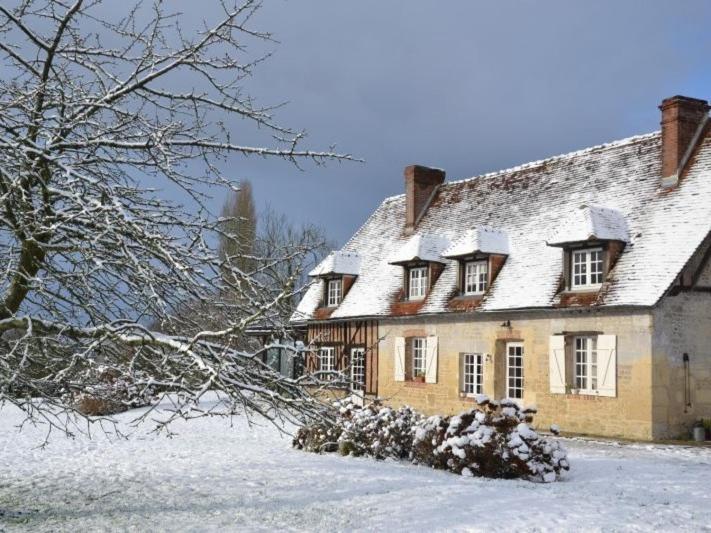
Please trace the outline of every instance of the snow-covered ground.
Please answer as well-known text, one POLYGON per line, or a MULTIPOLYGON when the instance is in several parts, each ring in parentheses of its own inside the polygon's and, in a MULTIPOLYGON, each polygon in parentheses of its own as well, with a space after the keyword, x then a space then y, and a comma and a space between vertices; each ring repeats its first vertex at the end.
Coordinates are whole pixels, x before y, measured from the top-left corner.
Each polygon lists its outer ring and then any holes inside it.
POLYGON ((711 531, 711 449, 644 445, 620 445, 568 440, 572 469, 562 482, 545 485, 516 481, 472 479, 402 463, 309 454, 292 450, 289 439, 267 424, 249 429, 244 419, 202 419, 173 426, 179 435, 169 438, 149 434, 146 426, 126 441, 99 437, 94 440, 54 438, 46 449, 37 449, 44 432, 30 427, 19 433, 13 428, 21 419, 15 408, 5 407, 0 413, 0 530, 64 531, 127 530, 145 531, 266 530, 326 531, 344 530, 409 531, 438 530, 503 530, 509 531, 576 530, 711 531))

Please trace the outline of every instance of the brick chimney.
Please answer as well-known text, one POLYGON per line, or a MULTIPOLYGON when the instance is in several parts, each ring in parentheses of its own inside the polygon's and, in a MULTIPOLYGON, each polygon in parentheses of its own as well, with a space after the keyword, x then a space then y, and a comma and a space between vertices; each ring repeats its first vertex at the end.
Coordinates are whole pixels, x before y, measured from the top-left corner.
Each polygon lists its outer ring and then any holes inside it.
POLYGON ((659 108, 661 112, 662 152, 662 182, 665 187, 672 187, 676 185, 687 162, 701 137, 708 120, 709 106, 707 101, 678 95, 663 100, 659 108))
POLYGON ((404 168, 406 203, 406 223, 405 228, 410 231, 414 229, 430 203, 439 185, 443 183, 445 178, 445 171, 441 169, 436 169, 418 165, 411 165, 404 168))

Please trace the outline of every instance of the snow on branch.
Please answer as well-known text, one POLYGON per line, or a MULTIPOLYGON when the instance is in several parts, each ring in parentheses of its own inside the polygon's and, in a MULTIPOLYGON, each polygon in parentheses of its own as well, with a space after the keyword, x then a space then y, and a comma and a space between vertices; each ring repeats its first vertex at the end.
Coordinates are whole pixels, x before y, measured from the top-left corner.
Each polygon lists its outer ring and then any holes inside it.
MULTIPOLYGON (((281 104, 260 106, 242 85, 269 53, 250 58, 246 48, 272 38, 251 26, 259 1, 212 2, 220 16, 196 26, 194 17, 171 11, 165 2, 138 2, 119 9, 102 1, 17 0, 0 5, 0 54, 4 74, 0 82, 0 281, 0 399, 18 404, 34 417, 66 432, 81 422, 65 394, 89 387, 85 379, 100 367, 113 376, 130 377, 131 386, 157 389, 175 399, 174 417, 191 417, 205 391, 219 391, 232 409, 259 413, 269 418, 322 416, 323 408, 303 379, 284 378, 263 363, 245 332, 257 323, 284 339, 290 334, 285 321, 322 244, 314 233, 289 234, 267 246, 256 247, 244 261, 217 253, 216 240, 238 237, 225 228, 225 220, 212 214, 204 200, 217 189, 231 193, 237 186, 220 168, 231 155, 256 155, 290 161, 311 160, 317 162, 354 160, 350 154, 302 147, 306 134, 278 124, 273 114, 281 104), (178 186, 186 201, 169 201, 160 191, 178 186)), ((310 386, 333 385, 311 380, 310 386)))

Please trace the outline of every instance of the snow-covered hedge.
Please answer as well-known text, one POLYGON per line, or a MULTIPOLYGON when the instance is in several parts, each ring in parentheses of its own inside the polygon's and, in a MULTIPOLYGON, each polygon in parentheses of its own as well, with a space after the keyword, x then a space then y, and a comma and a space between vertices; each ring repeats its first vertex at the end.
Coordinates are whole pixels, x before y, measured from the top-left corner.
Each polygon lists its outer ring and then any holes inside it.
POLYGON ((339 452, 345 455, 366 455, 381 459, 389 458, 406 459, 410 457, 412 449, 414 429, 422 420, 422 416, 407 406, 395 409, 374 403, 362 408, 350 404, 341 408, 339 415, 340 425, 343 429, 338 438, 339 452))
POLYGON ((510 479, 517 478, 546 482, 556 481, 562 471, 569 469, 566 452, 557 440, 541 436, 529 426, 535 413, 534 409, 522 409, 513 401, 490 402, 485 396, 480 396, 477 407, 456 416, 446 417, 432 416, 416 428, 414 439, 412 457, 413 462, 463 475, 510 479))
POLYGON ((340 407, 334 424, 316 424, 302 427, 294 440, 294 447, 318 453, 339 451, 343 455, 369 456, 377 458, 409 459, 414 463, 463 475, 511 479, 518 478, 541 482, 552 482, 559 478, 561 472, 569 469, 566 451, 555 438, 541 436, 530 427, 535 409, 521 409, 514 401, 493 402, 484 396, 478 396, 476 407, 457 416, 445 417, 435 416, 426 418, 408 407, 394 409, 375 403, 362 408, 351 404, 340 407))
POLYGON ((333 424, 319 423, 308 425, 300 428, 292 442, 295 448, 317 453, 339 451, 342 455, 371 456, 380 459, 390 458, 405 459, 409 458, 411 453, 415 425, 422 420, 422 416, 407 406, 395 409, 375 403, 362 407, 350 403, 336 405, 338 411, 333 424))

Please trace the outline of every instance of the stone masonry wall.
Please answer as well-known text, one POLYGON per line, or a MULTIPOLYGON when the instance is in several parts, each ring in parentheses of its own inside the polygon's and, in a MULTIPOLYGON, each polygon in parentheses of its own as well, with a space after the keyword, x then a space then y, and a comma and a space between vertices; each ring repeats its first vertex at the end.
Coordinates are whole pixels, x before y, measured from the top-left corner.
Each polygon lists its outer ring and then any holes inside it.
POLYGON ((711 293, 687 292, 674 296, 667 296, 654 311, 654 330, 653 343, 654 361, 653 384, 654 401, 653 408, 654 438, 667 438, 688 437, 691 425, 700 418, 711 419, 711 293), (689 355, 688 383, 683 358, 684 352, 689 355))
POLYGON ((462 396, 459 391, 459 353, 464 352, 485 353, 483 393, 498 399, 506 393, 501 377, 502 354, 496 351, 504 340, 521 340, 524 344, 524 405, 535 404, 540 411, 534 420, 538 428, 546 429, 553 423, 559 424, 562 431, 604 436, 649 439, 653 438, 652 401, 651 313, 644 311, 609 313, 587 310, 578 312, 554 312, 479 316, 467 315, 384 320, 380 322, 379 396, 394 405, 407 404, 428 414, 452 414, 473 406, 473 400, 462 396), (605 397, 550 393, 549 378, 549 336, 563 332, 595 332, 617 335, 617 397, 605 397), (394 381, 394 338, 400 336, 406 337, 438 335, 438 379, 436 384, 394 381), (502 321, 511 319, 511 327, 502 327, 502 321))

